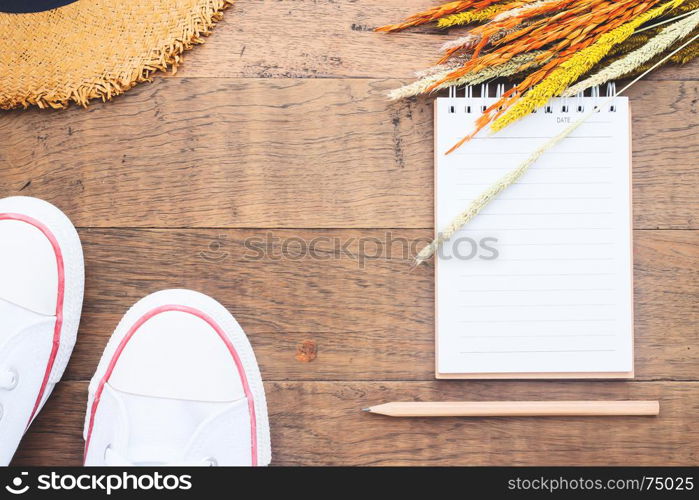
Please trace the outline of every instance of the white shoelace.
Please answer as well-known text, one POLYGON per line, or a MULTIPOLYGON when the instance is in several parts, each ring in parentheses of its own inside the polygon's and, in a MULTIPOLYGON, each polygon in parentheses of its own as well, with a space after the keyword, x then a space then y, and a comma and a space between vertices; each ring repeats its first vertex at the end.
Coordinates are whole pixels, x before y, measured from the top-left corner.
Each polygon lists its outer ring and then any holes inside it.
POLYGON ((17 384, 18 377, 16 372, 8 369, 0 369, 0 389, 7 390, 12 390, 17 384))
POLYGON ((180 461, 182 462, 158 461, 150 462, 146 464, 140 463, 134 463, 115 450, 110 446, 108 446, 104 453, 105 465, 110 466, 134 466, 138 465, 161 466, 185 466, 194 467, 199 466, 204 467, 217 465, 216 461, 211 458, 194 461, 180 461))

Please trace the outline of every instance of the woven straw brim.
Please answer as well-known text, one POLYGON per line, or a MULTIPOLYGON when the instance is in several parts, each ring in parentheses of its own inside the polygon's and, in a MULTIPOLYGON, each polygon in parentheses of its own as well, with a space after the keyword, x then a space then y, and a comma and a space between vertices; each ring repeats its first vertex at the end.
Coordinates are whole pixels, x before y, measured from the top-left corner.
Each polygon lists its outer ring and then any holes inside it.
POLYGON ((0 40, 0 109, 10 109, 35 105, 40 107, 63 108, 74 102, 85 107, 93 99, 107 100, 126 91, 140 82, 148 81, 153 72, 170 70, 174 72, 181 61, 183 52, 202 42, 202 36, 209 34, 215 22, 222 18, 222 11, 233 2, 229 0, 130 0, 119 2, 111 0, 82 0, 60 8, 38 13, 24 14, 12 14, 0 13, 0 32, 4 33, 0 40))

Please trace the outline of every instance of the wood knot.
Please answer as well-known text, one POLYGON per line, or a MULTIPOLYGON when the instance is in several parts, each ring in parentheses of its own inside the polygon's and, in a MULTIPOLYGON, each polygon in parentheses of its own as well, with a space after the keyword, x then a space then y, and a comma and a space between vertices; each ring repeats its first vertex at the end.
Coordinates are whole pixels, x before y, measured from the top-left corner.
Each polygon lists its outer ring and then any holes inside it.
POLYGON ((317 346, 315 341, 311 340, 305 340, 297 345, 295 359, 300 362, 310 362, 317 358, 317 346))

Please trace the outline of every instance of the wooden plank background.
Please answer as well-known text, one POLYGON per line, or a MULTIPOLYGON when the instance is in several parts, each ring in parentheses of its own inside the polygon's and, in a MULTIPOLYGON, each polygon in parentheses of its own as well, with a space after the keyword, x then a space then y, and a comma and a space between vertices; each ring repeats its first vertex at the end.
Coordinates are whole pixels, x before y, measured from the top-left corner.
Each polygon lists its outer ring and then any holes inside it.
POLYGON ((185 64, 175 76, 158 78, 107 104, 97 103, 86 110, 5 112, 0 115, 0 196, 23 194, 44 198, 62 208, 79 228, 86 259, 86 295, 78 342, 66 374, 22 443, 14 463, 28 465, 80 464, 87 385, 107 340, 125 310, 143 295, 167 287, 189 287, 214 296, 230 309, 249 335, 261 366, 269 399, 274 465, 333 465, 446 464, 475 465, 698 465, 699 459, 699 243, 698 196, 699 65, 660 70, 630 92, 634 118, 634 229, 637 380, 625 382, 529 381, 433 381, 434 290, 432 265, 411 271, 409 256, 432 234, 432 104, 423 98, 393 105, 385 100, 385 91, 409 80, 413 71, 428 65, 445 37, 432 28, 391 36, 372 33, 370 28, 434 4, 433 0, 239 0, 204 45, 187 54, 185 64), (533 399, 542 398, 659 398, 662 412, 659 418, 563 419, 390 419, 364 414, 359 408, 391 399, 533 399), (308 364, 294 358, 300 343, 309 340, 317 344, 318 358, 308 364), (274 238, 263 256, 253 256, 245 242, 274 238), (291 237, 313 245, 316 259, 283 241, 291 237))

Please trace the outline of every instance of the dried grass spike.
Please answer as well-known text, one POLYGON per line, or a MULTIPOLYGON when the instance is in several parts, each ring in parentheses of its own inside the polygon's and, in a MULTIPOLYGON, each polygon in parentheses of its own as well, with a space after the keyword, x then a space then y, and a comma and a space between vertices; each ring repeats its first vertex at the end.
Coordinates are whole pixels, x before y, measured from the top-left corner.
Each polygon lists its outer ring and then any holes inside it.
POLYGON ((494 5, 481 10, 475 10, 454 14, 440 18, 437 22, 437 28, 447 28, 460 25, 465 25, 490 20, 494 18, 499 13, 508 8, 507 5, 494 5))
POLYGON ((588 47, 576 53, 557 67, 540 83, 521 98, 502 116, 494 121, 491 126, 491 131, 496 132, 502 129, 546 104, 550 98, 562 94, 567 87, 588 71, 604 57, 606 56, 611 48, 629 38, 636 28, 649 21, 656 18, 669 10, 682 4, 686 0, 671 0, 658 7, 651 9, 619 27, 604 35, 588 47))
POLYGON ((574 96, 593 86, 601 85, 631 72, 637 67, 651 60, 668 49, 676 42, 685 38, 699 26, 699 10, 692 15, 676 22, 661 30, 659 34, 652 38, 643 46, 611 64, 595 75, 571 87, 564 92, 563 96, 574 96))
POLYGON ((452 14, 459 13, 471 8, 477 9, 481 9, 504 0, 457 0, 427 10, 410 16, 403 22, 398 24, 388 25, 376 28, 375 31, 384 32, 393 32, 435 21, 441 18, 452 14))

